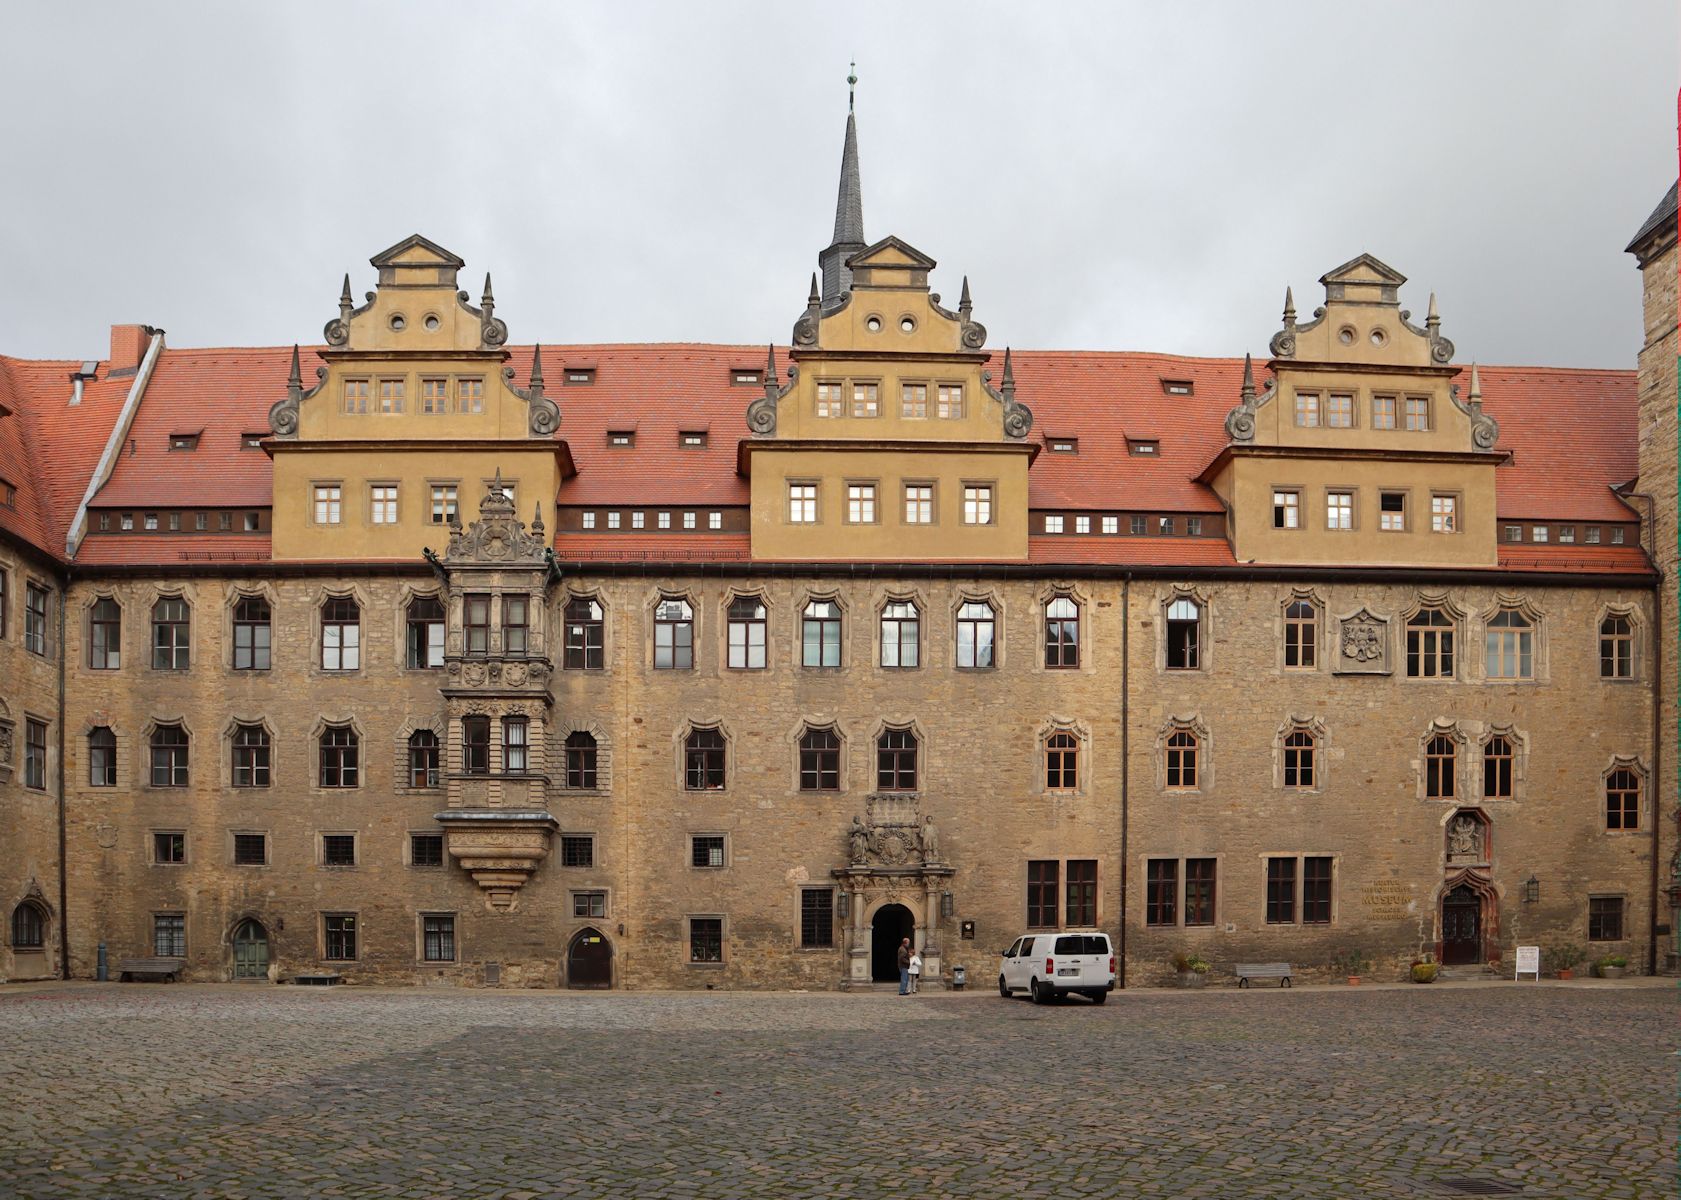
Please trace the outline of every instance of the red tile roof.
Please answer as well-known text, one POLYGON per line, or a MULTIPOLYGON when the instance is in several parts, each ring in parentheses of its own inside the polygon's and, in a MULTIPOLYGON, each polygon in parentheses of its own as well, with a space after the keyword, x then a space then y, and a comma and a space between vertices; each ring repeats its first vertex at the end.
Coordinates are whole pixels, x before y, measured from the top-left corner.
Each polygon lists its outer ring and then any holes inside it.
POLYGON ((149 564, 181 566, 192 564, 250 562, 267 562, 272 558, 271 540, 268 534, 226 533, 92 533, 80 545, 76 559, 78 564, 99 565, 149 564))
POLYGON ((1563 572, 1573 573, 1648 574, 1652 568, 1642 547, 1630 543, 1620 546, 1552 545, 1501 545, 1498 555, 1499 567, 1511 570, 1563 572))

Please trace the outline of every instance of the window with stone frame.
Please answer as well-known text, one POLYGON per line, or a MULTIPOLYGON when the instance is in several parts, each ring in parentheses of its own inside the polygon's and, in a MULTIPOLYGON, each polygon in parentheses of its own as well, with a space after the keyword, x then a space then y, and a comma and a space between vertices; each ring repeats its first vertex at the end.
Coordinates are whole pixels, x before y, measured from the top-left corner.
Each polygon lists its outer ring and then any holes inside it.
POLYGON ((162 958, 185 958, 186 952, 185 915, 180 913, 165 913, 153 915, 153 955, 162 958))
POLYGON ((1595 896, 1589 898, 1588 923, 1588 938, 1589 942, 1604 941, 1620 941, 1624 939, 1624 901, 1622 897, 1595 896))
POLYGON ((32 718, 25 718, 24 766, 23 781, 25 787, 37 790, 45 790, 47 777, 47 722, 32 718))
POLYGON ((323 834, 321 838, 321 861, 323 865, 344 867, 355 866, 357 861, 356 844, 356 834, 339 833, 337 834, 323 834))
POLYGON ((1619 767, 1609 772, 1605 778, 1606 818, 1606 829, 1610 831, 1632 831, 1640 828, 1641 779, 1637 772, 1627 767, 1619 767))
POLYGON ((152 609, 153 646, 152 667, 159 670, 187 670, 190 660, 190 616, 186 601, 177 595, 158 598, 152 609))
POLYGON ((1438 732, 1429 737, 1425 747, 1425 793, 1427 797, 1437 799, 1450 799, 1456 795, 1457 758, 1457 744, 1449 734, 1438 732))
POLYGON ((1202 605, 1191 597, 1179 596, 1169 603, 1166 610, 1165 632, 1166 642, 1166 669, 1171 670, 1195 671, 1201 669, 1202 605))
POLYGON ((174 831, 159 831, 152 834, 152 860, 155 865, 180 865, 186 862, 186 838, 184 832, 174 831))
POLYGON ((818 521, 818 484, 808 482, 790 482, 788 486, 788 521, 792 524, 812 524, 818 521))
POLYGON ((241 596, 235 603, 233 613, 233 669, 238 670, 269 670, 271 662, 271 610, 268 601, 260 596, 241 596))
POLYGON ((485 656, 489 654, 491 619, 491 595, 487 593, 468 593, 463 598, 463 650, 467 656, 485 656))
POLYGON ((704 869, 718 869, 726 866, 726 837, 721 834, 696 834, 691 836, 690 867, 704 869))
POLYGON ((594 890, 572 892, 572 913, 574 919, 601 919, 607 916, 607 895, 605 891, 594 890))
POLYGON ((444 839, 441 833, 415 833, 410 835, 410 865, 416 867, 440 867, 444 865, 444 839))
POLYGON ((842 631, 842 618, 840 606, 835 601, 814 599, 807 603, 802 613, 802 666, 809 668, 837 668, 841 665, 842 631))
POLYGON ((1317 649, 1319 633, 1319 610, 1311 600, 1298 597, 1286 604, 1284 611, 1284 668, 1294 670, 1313 670, 1317 664, 1317 649))
POLYGON ((1212 926, 1215 922, 1217 861, 1212 858, 1187 858, 1184 862, 1184 888, 1183 925, 1188 926, 1212 926))
POLYGON ((595 737, 587 731, 578 730, 568 734, 564 742, 565 772, 564 787, 577 790, 594 790, 598 785, 598 746, 595 737))
POLYGON ((490 769, 490 744, 491 722, 487 715, 469 715, 462 718, 463 750, 463 771, 472 775, 487 775, 490 769))
POLYGON ((530 595, 516 593, 502 595, 502 649, 506 656, 524 656, 529 653, 530 629, 530 595))
POLYGON ((560 865, 564 867, 579 868, 589 868, 595 866, 594 845, 594 837, 590 835, 561 835, 561 846, 560 865))
POLYGON ((1515 750, 1513 740, 1504 734, 1492 734, 1483 745, 1483 795, 1485 799, 1511 799, 1514 794, 1514 780, 1515 750))
POLYGON ((503 773, 508 774, 525 774, 529 768, 529 724, 526 716, 510 715, 502 718, 502 737, 503 773))
POLYGON ((233 838, 233 865, 252 866, 262 866, 268 864, 268 844, 267 835, 263 833, 234 833, 233 838))
POLYGON ((1607 679, 1632 679, 1634 675, 1634 628, 1632 620, 1626 614, 1610 613, 1600 622, 1599 633, 1600 677, 1607 679))
POLYGON ((1508 608, 1500 611, 1488 620, 1485 635, 1486 652, 1484 660, 1488 679, 1526 680, 1534 678, 1534 655, 1535 625, 1523 612, 1508 608))
POLYGON ((352 727, 341 725, 330 725, 321 731, 319 739, 319 761, 318 781, 321 788, 356 788, 359 783, 359 738, 352 727))
POLYGON ((1454 619, 1439 607, 1422 607, 1406 620, 1407 674, 1408 678, 1429 678, 1452 679, 1455 672, 1455 637, 1456 627, 1454 619))
POLYGON ((1066 862, 1064 919, 1067 928, 1091 928, 1097 925, 1097 861, 1074 859, 1066 862))
POLYGON ((1331 922, 1332 898, 1333 860, 1328 856, 1307 856, 1302 859, 1302 894, 1301 919, 1303 924, 1327 924, 1331 922))
POLYGON ((406 607, 406 665, 409 670, 443 668, 447 622, 444 606, 438 595, 415 596, 406 607))
POLYGON ((1178 925, 1178 859, 1150 859, 1146 861, 1145 900, 1145 925, 1152 927, 1170 927, 1178 925))
POLYGON ((727 609, 727 667, 734 670, 759 670, 767 668, 767 609, 761 597, 755 595, 733 597, 727 609))
POLYGON ((908 669, 919 667, 920 612, 912 601, 896 600, 887 602, 882 608, 880 620, 881 634, 881 667, 889 669, 908 669))
POLYGON ((1200 785, 1200 740, 1193 730, 1186 728, 1175 728, 1166 739, 1164 749, 1166 786, 1171 789, 1182 790, 1196 790, 1200 785))
POLYGON ((802 887, 800 894, 800 945, 805 948, 829 948, 834 946, 834 889, 830 887, 802 887))
POLYGON ((956 639, 956 666, 960 669, 988 669, 995 666, 995 652, 997 616, 993 606, 986 601, 966 600, 959 607, 955 619, 956 639))
POLYGON ((11 925, 11 947, 18 951, 36 951, 45 949, 47 920, 45 910, 33 900, 24 900, 13 909, 11 925))
POLYGON ((327 961, 355 961, 357 957, 357 922, 354 914, 330 913, 323 915, 323 958, 327 961))
POLYGON ((1031 929, 1055 929, 1059 927, 1060 863, 1056 860, 1030 860, 1027 865, 1027 926, 1031 929))
POLYGON ((420 729, 411 733, 407 742, 407 767, 408 787, 416 789, 431 789, 440 787, 440 742, 437 734, 431 729, 420 729))
POLYGON ((1046 790, 1073 790, 1078 788, 1078 740, 1072 732, 1058 731, 1048 737, 1044 744, 1046 790))
POLYGON ((1080 606, 1070 595, 1056 595, 1045 603, 1044 665, 1046 669, 1077 669, 1080 664, 1080 606))
POLYGON ((889 728, 883 730, 877 740, 877 789, 883 791, 915 791, 917 786, 918 764, 918 740, 913 730, 889 728))
POLYGON ((30 580, 25 586, 24 634, 23 643, 26 651, 45 657, 48 647, 48 615, 50 603, 49 591, 43 586, 30 580))
POLYGON ((690 917, 689 922, 689 959, 691 963, 710 964, 723 963, 723 939, 722 935, 723 921, 721 917, 690 917))
POLYGON ((602 670, 604 666, 604 608, 595 597, 574 595, 568 599, 563 612, 565 632, 563 670, 602 670))
POLYGON ((187 787, 189 778, 189 745, 187 733, 182 726, 175 724, 163 724, 155 727, 150 738, 150 784, 154 788, 187 787))
POLYGON ((1283 739, 1283 786, 1288 789, 1311 790, 1316 786, 1317 774, 1317 738, 1311 730, 1297 726, 1290 729, 1283 739))
POLYGON ((115 670, 120 668, 121 608, 117 601, 110 597, 101 597, 89 609, 89 668, 95 670, 115 670))
POLYGON ((693 651, 694 627, 692 606, 683 598, 667 597, 661 599, 655 609, 654 636, 654 669, 692 669, 694 664, 693 651))
POLYGON ((715 727, 696 727, 691 729, 684 742, 685 786, 686 790, 721 790, 726 785, 726 744, 721 731, 715 727))
POLYGON ((422 957, 424 962, 454 962, 456 958, 455 937, 455 916, 451 914, 422 914, 422 957))
POLYGON ((271 749, 268 731, 261 724, 240 724, 235 728, 231 742, 231 771, 233 786, 240 788, 268 788, 271 781, 270 753, 271 749))
POLYGON ((88 733, 89 785, 95 787, 115 787, 117 782, 117 750, 114 732, 108 726, 96 726, 88 733))
POLYGON ((1296 883, 1297 861, 1296 857, 1269 857, 1267 861, 1265 919, 1267 924, 1296 924, 1296 883))
POLYGON ((357 671, 360 665, 360 609, 355 599, 350 597, 329 597, 321 606, 321 627, 322 631, 321 666, 324 671, 357 671))
POLYGON ((840 740, 832 727, 806 728, 801 734, 798 751, 800 780, 800 791, 834 791, 840 788, 840 740))

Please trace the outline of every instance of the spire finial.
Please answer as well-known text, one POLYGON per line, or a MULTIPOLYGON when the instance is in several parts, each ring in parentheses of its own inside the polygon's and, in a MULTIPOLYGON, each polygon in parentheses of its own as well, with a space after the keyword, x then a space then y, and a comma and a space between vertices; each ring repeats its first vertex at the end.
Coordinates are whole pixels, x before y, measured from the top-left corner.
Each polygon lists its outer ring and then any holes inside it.
POLYGON ((855 60, 850 63, 849 75, 847 81, 849 85, 849 114, 854 111, 855 93, 855 87, 857 82, 856 67, 855 60))
POLYGON ((1439 326, 1440 322, 1436 293, 1430 292, 1427 313, 1427 327, 1432 328, 1439 326))
POLYGON ((775 350, 774 343, 769 343, 767 349, 767 357, 766 380, 775 380, 776 372, 775 350))
POLYGON ((346 272, 343 278, 343 282, 340 297, 341 303, 353 303, 352 291, 348 272, 346 272))
POLYGON ((811 283, 808 298, 808 304, 815 304, 819 302, 821 298, 818 283, 817 274, 814 272, 811 277, 811 283))
POLYGON ((1467 399, 1470 404, 1474 406, 1480 405, 1482 398, 1480 383, 1480 377, 1477 364, 1473 362, 1471 368, 1469 391, 1467 399))
POLYGON ((302 386, 301 375, 299 346, 295 343, 291 354, 288 388, 291 391, 301 391, 302 386))
POLYGON ((1252 357, 1246 351, 1240 397, 1245 405, 1251 404, 1256 396, 1252 364, 1252 357))
POLYGON ((491 274, 487 271, 483 291, 483 300, 487 302, 493 302, 494 298, 493 294, 491 274))
POLYGON ((959 308, 960 313, 967 315, 972 309, 972 304, 969 281, 965 274, 962 283, 959 308))
POLYGON ((1293 322, 1296 316, 1296 312, 1293 300, 1293 292, 1290 286, 1287 285, 1285 301, 1284 302, 1284 319, 1287 324, 1293 322))
POLYGON ((530 386, 535 389, 541 389, 544 381, 541 359, 541 349, 540 344, 535 344, 534 349, 533 360, 530 377, 530 386))
POLYGON ((1000 391, 1007 399, 1013 399, 1015 388, 1013 369, 1012 355, 1010 347, 1006 347, 1004 359, 1000 391))

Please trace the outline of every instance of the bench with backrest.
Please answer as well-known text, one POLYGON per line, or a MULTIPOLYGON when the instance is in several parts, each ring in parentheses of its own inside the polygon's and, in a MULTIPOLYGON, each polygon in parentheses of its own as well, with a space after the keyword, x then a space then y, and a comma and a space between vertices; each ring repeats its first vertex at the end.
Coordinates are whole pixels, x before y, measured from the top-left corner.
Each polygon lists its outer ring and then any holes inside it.
POLYGON ((1281 987, 1292 987, 1292 965, 1283 961, 1274 963, 1252 963, 1235 965, 1234 972, 1237 977, 1239 987, 1248 987, 1253 980, 1277 979, 1281 987))
POLYGON ((337 971, 322 970, 318 971, 302 971, 295 973, 292 977, 293 985, 312 986, 329 986, 341 983, 342 977, 337 971))
POLYGON ((184 959, 168 957, 143 957, 118 960, 117 968, 119 981, 124 982, 146 980, 174 982, 184 967, 184 959))

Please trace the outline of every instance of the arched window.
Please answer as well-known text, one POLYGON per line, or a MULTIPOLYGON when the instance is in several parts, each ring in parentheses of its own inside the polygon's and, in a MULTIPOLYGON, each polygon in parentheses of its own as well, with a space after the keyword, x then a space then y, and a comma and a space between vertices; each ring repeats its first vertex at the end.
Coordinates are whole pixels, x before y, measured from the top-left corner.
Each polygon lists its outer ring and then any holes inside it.
POLYGON ((720 730, 716 728, 692 728, 685 742, 685 785, 688 790, 718 790, 725 787, 725 742, 720 730))
POLYGON ((1070 596, 1054 596, 1045 606, 1045 655, 1044 664, 1047 669, 1073 669, 1079 667, 1080 651, 1080 608, 1070 596))
POLYGON ((13 910, 11 925, 11 943, 14 950, 32 951, 45 949, 46 915, 42 908, 33 900, 24 900, 13 910))
POLYGON ((1520 611, 1505 608, 1489 620, 1486 631, 1486 654, 1487 676, 1492 679, 1533 679, 1533 646, 1534 630, 1532 622, 1520 611))
POLYGON ((809 668, 837 668, 841 662, 841 610, 836 602, 825 600, 812 600, 805 606, 802 616, 802 665, 809 668))
POLYGON ((262 788, 270 786, 270 739, 267 730, 262 725, 242 724, 236 728, 232 741, 232 777, 234 786, 262 788))
POLYGON ((571 670, 599 670, 604 668, 604 609, 594 597, 572 596, 564 608, 565 636, 563 668, 571 670))
POLYGON ((443 604, 437 596, 419 596, 410 601, 406 615, 407 651, 407 665, 409 669, 424 669, 441 668, 444 664, 446 618, 443 604))
POLYGON ((1072 790, 1078 787, 1078 740, 1071 732, 1059 731, 1047 738, 1045 744, 1046 788, 1052 790, 1072 790))
POLYGON ((655 611, 654 668, 659 669, 693 669, 693 608, 686 600, 679 598, 664 598, 657 605, 655 611))
POLYGON ((1503 735, 1495 734, 1488 739, 1483 748, 1483 796, 1488 799, 1510 799, 1513 795, 1513 780, 1514 748, 1510 739, 1503 735))
POLYGON ((410 787, 423 789, 439 787, 440 740, 430 728, 413 731, 408 740, 408 774, 410 787))
POLYGON ((918 743, 915 733, 908 729, 885 729, 878 738, 877 751, 877 790, 892 791, 913 791, 917 788, 918 759, 918 743))
POLYGON ((1455 794, 1455 786, 1457 759, 1457 745, 1449 735, 1439 733, 1432 736, 1426 745, 1425 762, 1425 788, 1427 796, 1433 798, 1452 798, 1455 794))
POLYGON ((271 662, 271 612, 269 602, 261 596, 242 596, 235 605, 233 615, 233 667, 237 670, 268 670, 271 662))
POLYGON ((1440 608, 1426 607, 1413 614, 1406 622, 1407 676, 1413 678, 1452 678, 1454 674, 1454 646, 1455 628, 1453 619, 1440 608))
POLYGON ((572 789, 593 789, 597 787, 597 742, 593 735, 585 731, 574 731, 567 736, 564 743, 566 778, 565 787, 572 789))
POLYGON ((1183 596, 1174 600, 1168 607, 1166 617, 1166 666, 1168 670, 1200 670, 1200 656, 1202 607, 1196 600, 1183 596))
POLYGON ((88 733, 90 787, 115 787, 117 780, 116 740, 112 730, 104 726, 97 726, 88 733))
POLYGON ((840 741, 833 728, 808 728, 802 733, 799 744, 800 786, 801 791, 838 791, 840 784, 840 741))
POLYGON ((732 599, 727 611, 728 668, 742 670, 759 670, 767 667, 767 610, 761 598, 754 596, 739 596, 732 599))
POLYGON ((915 668, 919 663, 920 614, 915 604, 908 601, 890 601, 883 607, 881 615, 881 667, 890 669, 915 668))
POLYGON ((189 747, 187 734, 181 726, 172 724, 155 726, 150 741, 150 780, 153 787, 185 787, 188 783, 188 759, 189 747))
POLYGON ((1637 830, 1640 825, 1640 777, 1633 769, 1619 768, 1606 775, 1606 829, 1611 830, 1637 830))
POLYGON ((1286 669, 1312 669, 1317 665, 1318 609, 1310 600, 1296 598, 1286 606, 1284 612, 1284 665, 1286 669))
POLYGON ((1298 728, 1293 730, 1285 737, 1283 745, 1283 771, 1285 788, 1310 789, 1315 786, 1317 745, 1315 736, 1309 730, 1298 728))
POLYGON ((115 670, 120 668, 121 607, 114 598, 102 597, 91 607, 89 617, 89 667, 96 670, 115 670))
POLYGON ((956 620, 957 656, 956 666, 961 669, 982 669, 994 666, 994 649, 996 629, 996 612, 989 603, 982 601, 966 601, 959 607, 956 620))
POLYGON ((1200 746, 1198 737, 1189 729, 1177 729, 1166 739, 1166 784, 1168 788, 1183 789, 1194 789, 1198 787, 1200 746))
POLYGON ((330 671, 353 671, 359 669, 360 651, 360 611, 357 603, 352 597, 329 597, 321 607, 322 634, 321 651, 321 668, 330 671))
POLYGON ((350 726, 328 726, 319 737, 319 783, 322 788, 353 788, 358 785, 359 767, 359 738, 350 726))
POLYGON ((164 670, 185 670, 189 665, 190 628, 188 605, 182 597, 162 597, 154 604, 152 612, 153 632, 153 668, 164 670))
POLYGON ((1600 626, 1600 673, 1602 678, 1613 679, 1631 679, 1634 672, 1634 634, 1632 621, 1626 615, 1612 614, 1603 619, 1600 626))

